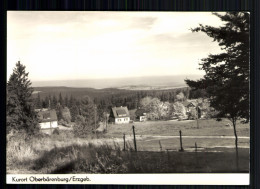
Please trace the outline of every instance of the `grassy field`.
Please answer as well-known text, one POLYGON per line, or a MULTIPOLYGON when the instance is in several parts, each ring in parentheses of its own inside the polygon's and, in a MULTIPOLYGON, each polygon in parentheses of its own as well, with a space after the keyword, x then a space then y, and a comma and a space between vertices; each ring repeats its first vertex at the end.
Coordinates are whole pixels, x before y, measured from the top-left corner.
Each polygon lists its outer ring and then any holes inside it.
POLYGON ((73 132, 69 130, 61 130, 59 135, 46 136, 40 135, 27 140, 25 135, 20 135, 10 138, 7 143, 7 173, 68 173, 175 173, 216 172, 249 172, 249 124, 238 124, 238 136, 243 138, 239 138, 239 166, 238 171, 235 165, 235 158, 233 128, 225 126, 226 120, 219 122, 212 120, 199 120, 199 130, 195 121, 166 121, 135 123, 138 153, 133 152, 133 145, 132 124, 120 125, 109 125, 107 134, 100 134, 98 139, 91 136, 88 138, 80 138, 74 137, 73 132), (177 152, 180 147, 179 136, 179 130, 182 130, 183 136, 183 144, 184 152, 177 152), (127 147, 127 151, 123 151, 123 141, 122 136, 124 132, 126 135, 127 147), (196 154, 194 147, 195 141, 198 147, 198 151, 196 154), (202 136, 213 136, 213 138, 205 138, 202 136), (225 136, 228 138, 217 138, 220 136, 225 136), (159 141, 160 141, 162 148, 160 148, 159 141))
MULTIPOLYGON (((159 135, 174 136, 179 135, 179 130, 182 130, 183 135, 190 136, 234 136, 233 127, 225 126, 229 122, 232 126, 231 122, 226 119, 218 121, 212 119, 208 120, 198 120, 199 125, 199 129, 197 129, 197 120, 177 121, 158 121, 136 122, 131 124, 113 125, 108 125, 108 132, 106 135, 110 137, 122 137, 123 132, 128 135, 132 133, 132 126, 135 125, 135 130, 137 135, 159 135)), ((237 132, 238 136, 249 136, 249 132, 250 128, 248 123, 244 124, 238 123, 237 126, 237 132)))
POLYGON ((43 174, 90 173, 212 173, 210 172, 218 173, 249 172, 249 149, 239 149, 239 168, 237 169, 235 162, 235 153, 234 149, 222 149, 221 152, 181 152, 167 151, 155 152, 141 151, 135 152, 129 145, 126 151, 122 151, 116 143, 114 146, 108 145, 101 145, 97 146, 92 144, 73 144, 62 147, 55 147, 48 150, 35 149, 36 146, 33 145, 21 148, 16 148, 13 152, 12 157, 8 152, 9 160, 7 166, 7 174, 33 174, 38 173, 43 174))

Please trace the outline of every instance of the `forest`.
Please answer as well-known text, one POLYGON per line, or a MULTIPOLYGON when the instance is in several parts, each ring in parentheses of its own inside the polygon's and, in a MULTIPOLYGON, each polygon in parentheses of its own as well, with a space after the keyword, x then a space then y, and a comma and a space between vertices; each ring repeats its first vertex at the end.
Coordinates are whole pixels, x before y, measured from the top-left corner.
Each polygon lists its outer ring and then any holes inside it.
MULTIPOLYGON (((164 90, 128 90, 112 88, 101 89, 85 88, 54 87, 35 87, 33 90, 37 92, 33 94, 34 103, 36 108, 40 109, 45 108, 57 109, 57 107, 69 107, 71 114, 73 111, 73 106, 75 110, 77 106, 79 106, 80 102, 84 97, 88 96, 95 105, 101 117, 103 112, 109 112, 112 107, 117 106, 127 106, 129 110, 139 108, 141 100, 146 97, 158 98, 160 101, 165 102, 173 103, 177 100, 176 96, 181 92, 184 96, 183 100, 189 99, 206 98, 207 96, 205 90, 201 89, 197 90, 192 90, 188 87, 174 89, 164 90)), ((74 118, 72 115, 72 121, 74 118)))

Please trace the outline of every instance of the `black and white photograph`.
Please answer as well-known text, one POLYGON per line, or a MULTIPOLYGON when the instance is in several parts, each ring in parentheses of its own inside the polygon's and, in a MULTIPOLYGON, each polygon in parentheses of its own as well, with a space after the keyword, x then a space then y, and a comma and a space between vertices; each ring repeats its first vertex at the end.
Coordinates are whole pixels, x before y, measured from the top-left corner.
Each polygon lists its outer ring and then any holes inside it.
POLYGON ((250 105, 249 101, 250 55, 250 12, 186 12, 90 11, 7 11, 7 57, 6 110, 6 174, 75 174, 185 174, 197 174, 205 173, 210 174, 243 173, 250 174, 250 105))

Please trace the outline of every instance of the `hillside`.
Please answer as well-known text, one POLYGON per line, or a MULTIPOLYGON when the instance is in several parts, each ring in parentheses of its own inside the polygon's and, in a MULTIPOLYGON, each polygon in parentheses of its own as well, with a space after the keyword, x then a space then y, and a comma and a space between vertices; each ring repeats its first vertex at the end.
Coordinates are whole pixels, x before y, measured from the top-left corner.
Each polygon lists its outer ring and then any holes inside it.
POLYGON ((130 91, 120 89, 112 88, 101 89, 87 88, 77 88, 69 87, 59 86, 57 87, 34 87, 34 92, 33 96, 36 97, 38 93, 40 94, 41 98, 45 98, 45 97, 50 95, 53 96, 53 95, 58 96, 60 93, 63 97, 68 96, 68 97, 72 95, 72 96, 78 99, 83 97, 86 95, 87 95, 93 98, 96 97, 103 97, 111 95, 120 93, 121 94, 125 94, 129 92, 130 91))
POLYGON ((177 92, 183 89, 185 89, 188 87, 183 87, 171 89, 155 90, 157 89, 151 90, 144 90, 146 89, 141 90, 137 89, 133 90, 129 89, 106 88, 104 89, 84 88, 77 88, 60 86, 58 87, 34 87, 34 90, 33 97, 37 97, 38 92, 39 93, 42 100, 43 99, 49 95, 58 97, 59 93, 60 94, 64 97, 66 96, 70 97, 72 95, 74 98, 79 99, 87 95, 94 99, 94 98, 99 99, 103 99, 108 97, 111 98, 111 96, 118 97, 119 97, 126 96, 124 97, 135 95, 138 93, 142 94, 142 96, 145 95, 152 95, 152 96, 156 93, 173 92, 177 92))

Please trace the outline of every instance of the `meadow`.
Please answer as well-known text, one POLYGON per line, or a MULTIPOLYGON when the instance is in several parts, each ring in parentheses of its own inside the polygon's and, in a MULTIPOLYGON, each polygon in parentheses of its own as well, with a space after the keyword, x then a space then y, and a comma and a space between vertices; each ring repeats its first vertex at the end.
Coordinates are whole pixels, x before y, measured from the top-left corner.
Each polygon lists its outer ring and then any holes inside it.
POLYGON ((71 130, 60 130, 59 134, 48 135, 40 134, 29 139, 23 134, 18 134, 10 137, 7 143, 7 174, 41 173, 45 174, 58 173, 159 173, 207 173, 214 172, 218 173, 223 172, 249 172, 249 124, 238 124, 238 131, 239 141, 239 167, 235 167, 235 154, 233 132, 233 128, 225 126, 227 119, 217 123, 215 120, 200 120, 199 130, 195 121, 165 121, 134 123, 136 131, 137 147, 138 151, 134 152, 133 145, 132 124, 120 125, 109 125, 107 133, 99 134, 97 138, 94 135, 87 138, 76 138, 71 130), (182 130, 184 152, 179 152, 180 144, 178 135, 180 130, 182 130), (125 150, 123 150, 123 133, 126 133, 126 145, 125 150), (195 152, 194 143, 198 144, 197 152, 195 152), (215 136, 215 138, 204 138, 204 136, 215 136))
MULTIPOLYGON (((228 119, 224 119, 220 121, 216 121, 215 119, 210 119, 206 120, 198 120, 199 128, 197 126, 197 120, 191 120, 179 121, 175 120, 163 121, 156 121, 136 122, 128 124, 114 125, 108 125, 108 131, 106 135, 112 137, 121 137, 123 133, 128 134, 132 134, 132 126, 135 125, 136 134, 141 135, 149 135, 172 136, 178 136, 181 129, 183 131, 183 135, 192 136, 234 136, 233 128, 231 123, 228 119), (225 125, 230 124, 230 127, 225 125)), ((249 128, 249 123, 243 124, 237 121, 237 132, 238 136, 249 136, 250 126, 249 128)))

